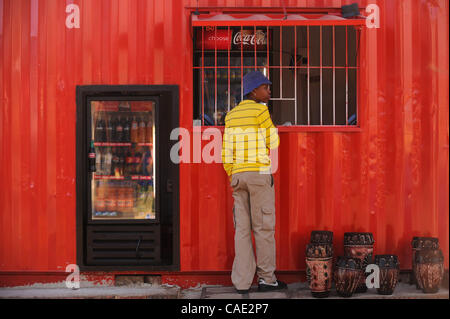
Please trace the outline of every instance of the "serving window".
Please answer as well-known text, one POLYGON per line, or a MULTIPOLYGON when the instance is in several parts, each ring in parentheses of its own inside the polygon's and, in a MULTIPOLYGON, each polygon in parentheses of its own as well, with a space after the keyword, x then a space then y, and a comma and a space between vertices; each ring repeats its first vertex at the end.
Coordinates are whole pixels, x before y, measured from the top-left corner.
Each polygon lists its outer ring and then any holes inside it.
POLYGON ((278 126, 311 126, 354 127, 359 126, 358 117, 357 93, 359 65, 358 55, 360 31, 357 24, 353 25, 346 19, 336 17, 335 24, 327 15, 325 19, 306 20, 302 18, 300 26, 290 19, 287 23, 280 19, 280 26, 274 23, 247 25, 235 21, 229 25, 218 25, 217 20, 209 26, 206 22, 194 24, 193 42, 194 124, 206 126, 223 126, 226 113, 232 109, 244 98, 242 90, 242 79, 245 74, 254 70, 260 71, 270 79, 272 95, 268 105, 274 124, 278 126))

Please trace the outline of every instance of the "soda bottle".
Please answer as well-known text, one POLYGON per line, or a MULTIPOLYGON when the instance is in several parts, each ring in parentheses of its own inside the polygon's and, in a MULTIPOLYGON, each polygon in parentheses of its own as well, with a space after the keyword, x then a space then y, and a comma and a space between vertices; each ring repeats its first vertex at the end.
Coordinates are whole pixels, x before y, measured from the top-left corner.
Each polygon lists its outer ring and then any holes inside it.
POLYGON ((110 216, 117 215, 117 204, 116 189, 117 188, 109 186, 111 187, 108 187, 106 193, 105 206, 106 210, 110 216))
POLYGON ((96 170, 98 174, 98 175, 102 175, 102 162, 103 156, 101 150, 100 148, 96 154, 96 170))
POLYGON ((106 128, 106 135, 105 142, 113 142, 114 139, 113 138, 114 129, 113 126, 113 120, 111 115, 107 121, 106 128))
POLYGON ((139 137, 139 143, 145 143, 146 139, 146 126, 143 116, 140 120, 139 125, 139 133, 138 131, 139 137))
POLYGON ((138 123, 135 118, 134 116, 131 125, 131 133, 130 131, 131 138, 131 142, 134 143, 138 143, 138 123))
POLYGON ((101 158, 101 162, 100 165, 101 169, 100 174, 102 175, 106 175, 110 174, 106 172, 106 151, 107 151, 105 147, 102 152, 101 158))
POLYGON ((105 124, 99 113, 97 120, 95 130, 95 141, 98 142, 104 142, 105 128, 105 124))
POLYGON ((113 175, 111 174, 112 158, 111 149, 109 148, 108 147, 104 156, 104 162, 103 171, 104 175, 113 175))
POLYGON ((96 155, 95 151, 94 142, 95 141, 91 140, 89 151, 89 167, 91 172, 95 172, 96 170, 96 155))
POLYGON ((124 176, 125 162, 125 154, 123 148, 119 148, 118 154, 119 160, 119 170, 120 176, 124 176))
POLYGON ((125 169, 124 174, 127 175, 133 175, 133 167, 134 155, 130 149, 128 149, 128 150, 125 157, 125 169))
POLYGON ((123 129, 122 122, 120 118, 121 117, 118 117, 115 124, 116 124, 115 129, 115 142, 119 142, 118 143, 122 142, 123 138, 123 129))
POLYGON ((100 182, 97 185, 96 193, 95 206, 95 212, 96 210, 95 216, 102 216, 106 209, 105 196, 105 186, 104 186, 102 181, 98 181, 100 182))
POLYGON ((116 176, 116 177, 120 176, 119 158, 118 153, 116 148, 113 148, 112 155, 112 175, 116 176))
POLYGON ((127 211, 132 212, 134 207, 134 200, 133 189, 128 183, 126 189, 125 206, 127 211))
POLYGON ((142 175, 140 173, 141 163, 141 159, 142 155, 139 148, 138 148, 135 154, 134 159, 134 174, 138 175, 142 175))
POLYGON ((127 117, 125 118, 123 118, 123 124, 122 122, 123 130, 123 142, 128 143, 130 142, 130 126, 129 118, 127 117))
POLYGON ((148 143, 152 143, 153 141, 153 136, 152 128, 153 124, 152 123, 152 119, 151 117, 147 123, 146 128, 146 142, 148 143))
POLYGON ((122 214, 125 210, 126 205, 125 204, 125 196, 126 198, 125 188, 123 184, 121 182, 117 188, 117 212, 122 212, 122 214))

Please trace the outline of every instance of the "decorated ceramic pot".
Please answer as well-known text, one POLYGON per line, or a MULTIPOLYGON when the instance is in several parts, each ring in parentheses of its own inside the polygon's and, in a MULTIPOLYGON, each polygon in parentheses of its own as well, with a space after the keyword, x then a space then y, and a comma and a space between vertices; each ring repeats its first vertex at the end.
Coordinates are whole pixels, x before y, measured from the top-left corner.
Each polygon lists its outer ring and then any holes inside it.
POLYGON ((444 258, 441 249, 422 249, 416 251, 415 260, 416 270, 415 274, 417 283, 424 293, 434 293, 438 292, 443 278, 444 272, 444 258))
POLYGON ((413 237, 413 239, 411 243, 412 249, 412 270, 410 283, 412 284, 416 284, 416 288, 418 289, 422 289, 416 280, 415 269, 416 271, 415 260, 415 256, 417 251, 423 249, 439 249, 439 242, 438 238, 432 237, 413 237))
POLYGON ((313 243, 323 243, 332 244, 333 238, 333 232, 329 231, 312 231, 311 233, 311 237, 310 242, 313 243))
POLYGON ((397 284, 399 275, 399 263, 397 255, 376 255, 374 259, 375 264, 379 267, 380 272, 379 275, 380 285, 377 289, 378 294, 385 295, 392 295, 395 288, 397 284))
POLYGON ((367 275, 365 273, 365 269, 367 265, 372 263, 373 249, 374 239, 372 233, 362 232, 348 232, 344 234, 344 253, 346 257, 355 258, 359 259, 361 263, 361 267, 363 274, 361 277, 356 293, 366 292, 367 288, 365 280, 367 275))
POLYGON ((332 244, 322 244, 312 243, 307 245, 306 254, 306 272, 312 295, 315 297, 320 298, 328 297, 331 289, 333 260, 332 258, 333 254, 333 249, 332 244))
POLYGON ((361 267, 361 262, 358 258, 342 257, 338 257, 335 267, 334 278, 335 282, 336 290, 339 296, 346 297, 351 297, 356 290, 359 284, 360 280, 363 275, 361 267))

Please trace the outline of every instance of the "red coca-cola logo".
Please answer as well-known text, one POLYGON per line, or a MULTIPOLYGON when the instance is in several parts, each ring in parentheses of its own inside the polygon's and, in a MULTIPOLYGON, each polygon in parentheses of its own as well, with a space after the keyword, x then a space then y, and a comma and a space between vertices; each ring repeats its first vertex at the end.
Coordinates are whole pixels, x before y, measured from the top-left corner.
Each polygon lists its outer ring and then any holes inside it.
POLYGON ((200 50, 203 48, 203 50, 227 50, 232 48, 236 50, 240 50, 242 45, 243 50, 254 50, 256 45, 256 50, 266 50, 268 41, 267 30, 258 29, 256 30, 244 30, 234 31, 234 36, 232 29, 216 29, 213 27, 206 27, 203 31, 199 30, 197 34, 196 48, 200 50))
POLYGON ((267 44, 267 39, 266 34, 264 31, 260 30, 256 30, 256 33, 252 30, 243 30, 236 33, 235 34, 233 38, 233 45, 236 46, 240 46, 241 43, 247 50, 250 45, 252 48, 256 45, 258 50, 259 49, 263 49, 267 44))

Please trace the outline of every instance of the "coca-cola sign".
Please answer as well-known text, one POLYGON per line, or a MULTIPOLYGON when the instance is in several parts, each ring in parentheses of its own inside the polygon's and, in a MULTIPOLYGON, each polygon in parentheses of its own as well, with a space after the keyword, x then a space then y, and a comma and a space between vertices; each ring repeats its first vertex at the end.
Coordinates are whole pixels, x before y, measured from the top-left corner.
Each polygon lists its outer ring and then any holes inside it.
POLYGON ((203 36, 201 29, 197 33, 196 49, 213 50, 215 49, 220 50, 226 50, 231 49, 236 50, 240 50, 242 45, 242 50, 255 50, 255 46, 257 51, 265 51, 267 48, 267 44, 268 38, 266 29, 257 29, 255 33, 255 29, 245 30, 217 29, 216 31, 214 27, 208 27, 203 30, 203 36))
POLYGON ((235 33, 233 37, 233 48, 238 49, 242 46, 243 50, 254 50, 254 46, 256 46, 256 50, 263 50, 267 48, 267 39, 266 32, 262 30, 256 30, 256 32, 253 30, 243 30, 235 33))

